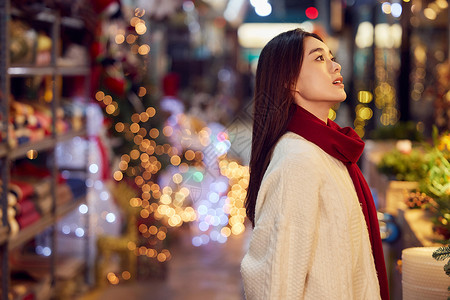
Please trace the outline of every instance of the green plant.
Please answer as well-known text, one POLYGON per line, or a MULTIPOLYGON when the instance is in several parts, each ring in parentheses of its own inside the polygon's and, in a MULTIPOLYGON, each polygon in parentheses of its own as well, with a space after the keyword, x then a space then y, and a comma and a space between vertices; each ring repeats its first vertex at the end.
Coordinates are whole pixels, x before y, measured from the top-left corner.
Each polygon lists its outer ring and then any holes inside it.
MULTIPOLYGON (((434 251, 432 255, 433 258, 439 261, 447 259, 449 259, 443 268, 448 277, 449 275, 450 277, 450 245, 446 245, 446 246, 441 247, 434 251)), ((450 285, 448 288, 449 292, 450 290, 450 285)), ((448 297, 447 300, 450 300, 450 297, 448 297)))
POLYGON ((409 153, 403 153, 396 149, 385 154, 378 165, 378 170, 389 177, 393 177, 397 180, 410 181, 419 181, 423 179, 427 174, 426 163, 424 155, 421 151, 414 149, 409 153))
POLYGON ((427 154, 426 162, 427 175, 419 184, 420 191, 426 194, 434 199, 433 205, 428 208, 432 211, 434 215, 431 220, 433 223, 433 228, 438 234, 443 235, 445 239, 450 239, 450 171, 449 152, 445 149, 441 150, 437 147, 433 147, 427 154))
POLYGON ((410 121, 406 122, 399 122, 394 125, 383 126, 371 132, 370 137, 372 139, 378 140, 395 139, 395 140, 406 139, 413 141, 422 141, 424 138, 422 132, 417 130, 417 123, 410 121))

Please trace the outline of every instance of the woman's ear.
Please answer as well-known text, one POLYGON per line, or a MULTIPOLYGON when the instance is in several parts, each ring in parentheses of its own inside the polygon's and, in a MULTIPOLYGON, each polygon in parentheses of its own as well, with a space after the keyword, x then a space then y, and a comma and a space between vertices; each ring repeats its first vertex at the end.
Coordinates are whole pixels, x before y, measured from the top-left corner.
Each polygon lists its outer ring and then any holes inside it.
POLYGON ((296 83, 294 82, 289 85, 291 86, 288 86, 288 83, 285 83, 284 86, 285 88, 290 90, 291 91, 297 91, 296 87, 296 83))

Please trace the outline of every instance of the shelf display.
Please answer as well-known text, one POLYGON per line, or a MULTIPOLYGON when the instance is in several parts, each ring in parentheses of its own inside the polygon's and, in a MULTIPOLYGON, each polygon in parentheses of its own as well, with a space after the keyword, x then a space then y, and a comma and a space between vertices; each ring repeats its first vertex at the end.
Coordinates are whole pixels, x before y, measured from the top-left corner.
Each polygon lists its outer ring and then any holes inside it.
POLYGON ((74 268, 73 257, 61 256, 56 241, 56 222, 85 203, 87 196, 86 176, 87 170, 87 151, 84 157, 83 176, 71 177, 55 162, 56 147, 61 142, 86 135, 85 122, 85 105, 89 96, 90 58, 83 38, 88 34, 81 19, 71 18, 62 6, 46 7, 41 2, 37 11, 27 3, 0 0, 0 34, 2 38, 0 50, 0 83, 2 87, 0 106, 1 133, 0 138, 0 162, 2 177, 1 211, 3 215, 0 239, 1 277, 0 298, 5 299, 57 299, 61 293, 57 292, 58 278, 68 279, 68 268, 74 269, 73 279, 87 267, 83 261, 77 263, 80 267, 74 268), (68 37, 61 35, 66 31, 73 31, 68 37), (62 269, 66 274, 60 275, 62 269), (41 248, 43 241, 46 246, 41 248))

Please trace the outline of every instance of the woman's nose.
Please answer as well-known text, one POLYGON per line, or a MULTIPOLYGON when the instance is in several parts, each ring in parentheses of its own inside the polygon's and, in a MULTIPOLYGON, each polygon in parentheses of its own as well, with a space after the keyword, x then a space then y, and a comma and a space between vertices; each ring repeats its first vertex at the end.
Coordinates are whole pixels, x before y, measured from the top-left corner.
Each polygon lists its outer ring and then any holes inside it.
POLYGON ((338 63, 334 61, 332 63, 332 69, 334 73, 342 71, 341 70, 341 65, 338 63))

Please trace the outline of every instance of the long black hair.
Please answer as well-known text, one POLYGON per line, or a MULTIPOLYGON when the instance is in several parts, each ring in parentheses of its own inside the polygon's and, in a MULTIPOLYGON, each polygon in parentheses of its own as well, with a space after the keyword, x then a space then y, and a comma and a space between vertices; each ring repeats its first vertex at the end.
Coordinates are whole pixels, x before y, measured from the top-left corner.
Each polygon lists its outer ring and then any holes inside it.
POLYGON ((245 204, 247 216, 255 226, 255 208, 258 192, 265 172, 269 164, 271 155, 274 147, 279 138, 285 133, 288 123, 292 116, 295 106, 294 98, 290 88, 295 85, 300 72, 304 54, 304 38, 311 37, 324 41, 317 35, 300 29, 296 29, 279 34, 266 44, 260 55, 257 68, 254 101, 254 108, 251 157, 250 162, 250 177, 245 204))

